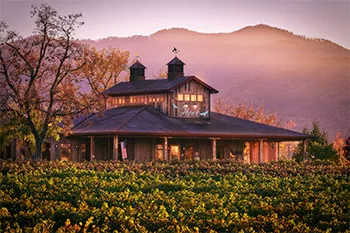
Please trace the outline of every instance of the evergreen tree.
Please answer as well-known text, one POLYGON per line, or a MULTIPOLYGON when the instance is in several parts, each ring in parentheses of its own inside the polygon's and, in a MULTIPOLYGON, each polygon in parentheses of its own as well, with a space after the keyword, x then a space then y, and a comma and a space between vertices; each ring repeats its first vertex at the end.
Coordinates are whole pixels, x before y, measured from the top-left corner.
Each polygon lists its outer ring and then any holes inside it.
MULTIPOLYGON (((307 152, 307 159, 316 160, 316 159, 325 160, 334 160, 334 161, 339 159, 339 155, 335 149, 334 150, 333 144, 328 143, 328 136, 326 131, 320 129, 319 124, 315 122, 314 121, 312 130, 310 130, 304 129, 303 132, 312 136, 314 137, 312 138, 308 141, 306 150, 307 152)), ((303 152, 303 143, 300 143, 296 152, 293 157, 296 160, 300 162, 304 159, 303 152)))

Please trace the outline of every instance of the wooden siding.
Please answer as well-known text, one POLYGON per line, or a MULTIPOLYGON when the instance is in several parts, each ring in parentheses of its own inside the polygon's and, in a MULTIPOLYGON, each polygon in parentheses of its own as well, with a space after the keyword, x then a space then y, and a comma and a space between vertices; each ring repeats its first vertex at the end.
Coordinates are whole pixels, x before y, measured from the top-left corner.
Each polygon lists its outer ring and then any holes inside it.
POLYGON ((259 163, 259 142, 253 141, 254 142, 250 142, 250 162, 253 163, 259 163))
POLYGON ((112 137, 95 137, 95 160, 111 160, 113 157, 113 141, 112 137))
POLYGON ((137 162, 152 161, 153 159, 153 154, 154 140, 150 139, 136 138, 134 141, 134 145, 133 152, 134 160, 137 162))
POLYGON ((206 88, 197 82, 193 80, 183 84, 177 88, 172 92, 168 94, 168 99, 167 104, 168 109, 167 111, 168 115, 172 117, 185 118, 209 118, 210 110, 210 91, 206 88), (195 95, 197 99, 199 95, 203 97, 203 101, 191 100, 191 95, 195 95), (179 94, 183 94, 183 100, 178 99, 179 94), (188 100, 185 99, 185 95, 189 95, 190 99, 188 100), (199 113, 204 113, 206 112, 208 113, 204 116, 199 115, 199 113))

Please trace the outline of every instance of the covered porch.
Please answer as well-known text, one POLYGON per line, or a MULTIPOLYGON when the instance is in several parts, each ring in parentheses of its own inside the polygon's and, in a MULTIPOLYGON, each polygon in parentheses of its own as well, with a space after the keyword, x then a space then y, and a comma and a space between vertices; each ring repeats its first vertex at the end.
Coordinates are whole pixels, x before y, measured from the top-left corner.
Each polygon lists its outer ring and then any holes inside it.
MULTIPOLYGON (((195 137, 157 136, 148 137, 146 136, 120 135, 96 135, 92 136, 84 136, 74 137, 60 141, 51 146, 50 160, 67 160, 80 162, 86 160, 86 161, 99 160, 129 160, 139 162, 155 161, 192 160, 237 160, 249 163, 255 163, 271 161, 277 161, 281 158, 280 153, 280 140, 249 138, 245 139, 239 138, 223 138, 215 137, 211 138, 195 137)), ((304 140, 304 151, 306 151, 306 140, 304 140)))

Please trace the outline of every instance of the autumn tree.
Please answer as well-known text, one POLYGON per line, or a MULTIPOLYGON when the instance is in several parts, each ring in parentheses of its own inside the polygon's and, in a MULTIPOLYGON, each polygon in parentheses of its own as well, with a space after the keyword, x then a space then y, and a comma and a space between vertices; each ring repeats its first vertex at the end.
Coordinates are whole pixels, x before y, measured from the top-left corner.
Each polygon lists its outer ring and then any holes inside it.
POLYGON ((168 74, 164 67, 162 67, 157 73, 153 75, 153 78, 156 79, 166 79, 168 78, 168 74))
POLYGON ((235 117, 256 122, 273 126, 289 129, 295 126, 295 123, 291 120, 287 122, 281 122, 277 115, 277 113, 273 112, 269 113, 265 111, 265 107, 263 105, 259 107, 255 107, 251 104, 243 103, 235 105, 229 100, 222 100, 220 99, 215 102, 214 108, 216 112, 235 117))
POLYGON ((105 100, 102 94, 103 91, 118 83, 120 80, 120 76, 123 71, 127 71, 128 60, 129 56, 129 52, 120 50, 115 48, 111 49, 106 49, 98 50, 93 47, 86 46, 84 49, 84 55, 86 64, 83 68, 79 70, 80 77, 85 78, 87 81, 90 88, 90 97, 93 104, 92 109, 98 111, 103 111, 105 107, 105 100))
POLYGON ((84 66, 82 45, 72 39, 76 28, 82 25, 81 14, 71 14, 67 16, 61 16, 50 6, 44 4, 39 7, 32 7, 31 15, 35 20, 35 26, 33 35, 27 38, 23 38, 13 31, 9 30, 4 22, 0 22, 0 84, 1 90, 0 102, 1 120, 5 128, 18 125, 17 132, 25 133, 28 129, 35 142, 35 152, 32 159, 39 159, 41 155, 42 145, 51 129, 58 129, 58 124, 65 123, 60 126, 69 127, 73 116, 81 113, 89 108, 89 101, 84 93, 79 90, 81 81, 76 71, 84 66))

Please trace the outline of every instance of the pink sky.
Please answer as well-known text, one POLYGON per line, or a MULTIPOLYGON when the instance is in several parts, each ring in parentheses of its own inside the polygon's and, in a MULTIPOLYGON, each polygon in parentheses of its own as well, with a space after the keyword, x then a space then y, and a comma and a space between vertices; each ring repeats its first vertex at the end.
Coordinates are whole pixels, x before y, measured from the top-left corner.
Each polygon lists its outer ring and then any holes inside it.
POLYGON ((288 30, 296 34, 311 37, 328 39, 350 49, 350 0, 242 0, 122 0, 0 0, 0 20, 6 21, 11 27, 25 36, 29 35, 33 29, 33 23, 30 19, 29 13, 31 5, 39 5, 43 3, 48 3, 63 15, 70 13, 83 13, 85 25, 77 31, 76 37, 96 39, 112 36, 125 37, 135 35, 148 35, 165 28, 180 27, 201 32, 231 32, 250 25, 266 24, 288 30))

